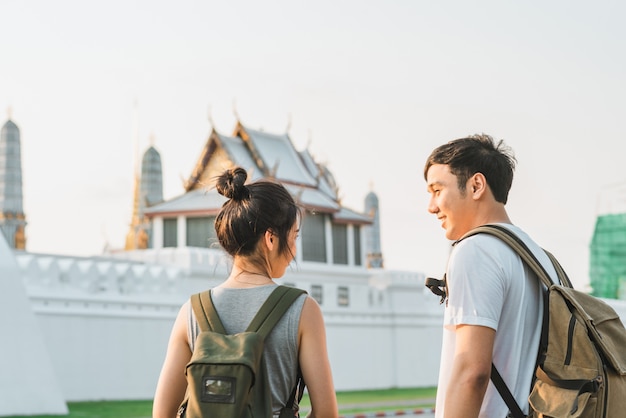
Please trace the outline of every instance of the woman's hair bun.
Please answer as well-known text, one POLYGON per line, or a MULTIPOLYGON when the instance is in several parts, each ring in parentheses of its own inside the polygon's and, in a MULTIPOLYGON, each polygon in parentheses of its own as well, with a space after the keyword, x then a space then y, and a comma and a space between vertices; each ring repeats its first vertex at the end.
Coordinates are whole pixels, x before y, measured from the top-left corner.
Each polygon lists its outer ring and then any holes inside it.
POLYGON ((247 171, 240 167, 227 170, 217 178, 216 187, 217 191, 222 195, 228 198, 236 200, 242 200, 249 197, 249 191, 245 184, 247 177, 247 171))

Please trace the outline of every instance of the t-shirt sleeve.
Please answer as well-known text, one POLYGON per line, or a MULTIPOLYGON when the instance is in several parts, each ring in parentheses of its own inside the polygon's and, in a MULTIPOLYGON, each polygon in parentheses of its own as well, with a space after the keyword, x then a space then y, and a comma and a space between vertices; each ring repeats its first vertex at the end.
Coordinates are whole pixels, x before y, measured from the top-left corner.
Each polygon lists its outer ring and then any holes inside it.
POLYGON ((451 254, 447 271, 448 301, 444 318, 444 325, 451 328, 461 325, 473 325, 484 326, 497 330, 503 304, 507 278, 502 268, 501 255, 501 244, 494 237, 478 235, 464 240, 455 246, 451 254))

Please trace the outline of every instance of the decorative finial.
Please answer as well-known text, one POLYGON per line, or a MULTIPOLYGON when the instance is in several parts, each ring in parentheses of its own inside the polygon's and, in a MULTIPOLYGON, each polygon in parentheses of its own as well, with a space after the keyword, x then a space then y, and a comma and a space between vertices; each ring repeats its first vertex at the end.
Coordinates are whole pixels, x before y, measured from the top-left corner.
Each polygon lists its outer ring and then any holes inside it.
POLYGON ((236 108, 236 99, 233 99, 233 104, 232 102, 233 109, 233 113, 237 120, 238 121, 240 121, 240 118, 236 108))
POLYGON ((302 196, 304 192, 304 188, 300 188, 296 193, 294 197, 294 199, 299 205, 302 201, 302 196))
POLYGON ((275 179, 278 169, 280 161, 278 159, 270 170, 269 177, 275 179))
POLYGON ((138 101, 136 97, 133 102, 133 118, 132 135, 133 149, 133 162, 135 174, 135 178, 139 176, 140 169, 141 163, 140 165, 139 142, 139 120, 138 101))
POLYGON ((210 104, 208 107, 208 120, 211 127, 212 129, 214 126, 214 122, 212 116, 212 108, 210 104))
POLYGON ((10 121, 12 118, 12 108, 13 107, 9 106, 7 108, 7 116, 10 121))
POLYGON ((153 133, 151 133, 149 139, 149 143, 151 147, 154 147, 156 141, 155 136, 155 134, 153 133))

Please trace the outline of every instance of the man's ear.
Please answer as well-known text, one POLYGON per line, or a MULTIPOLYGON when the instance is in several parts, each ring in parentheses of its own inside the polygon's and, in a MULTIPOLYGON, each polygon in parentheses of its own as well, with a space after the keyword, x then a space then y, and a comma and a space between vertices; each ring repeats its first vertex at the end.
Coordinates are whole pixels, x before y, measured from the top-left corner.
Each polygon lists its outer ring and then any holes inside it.
POLYGON ((483 173, 478 172, 473 175, 468 182, 468 190, 471 194, 474 199, 478 199, 486 192, 488 185, 485 177, 483 173))

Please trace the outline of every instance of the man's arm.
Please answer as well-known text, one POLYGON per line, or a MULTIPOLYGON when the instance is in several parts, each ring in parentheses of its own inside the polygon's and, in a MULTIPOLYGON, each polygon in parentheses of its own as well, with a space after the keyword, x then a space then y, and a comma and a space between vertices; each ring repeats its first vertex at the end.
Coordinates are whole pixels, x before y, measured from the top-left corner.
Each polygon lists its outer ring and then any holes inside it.
POLYGON ((495 336, 495 330, 484 326, 461 325, 456 328, 456 347, 449 384, 445 396, 445 418, 473 418, 478 417, 485 393, 490 380, 493 347, 495 336))

